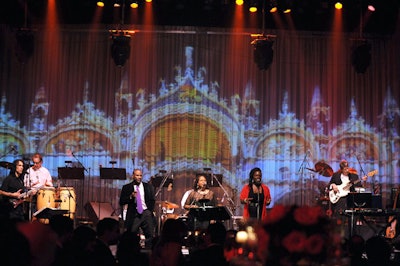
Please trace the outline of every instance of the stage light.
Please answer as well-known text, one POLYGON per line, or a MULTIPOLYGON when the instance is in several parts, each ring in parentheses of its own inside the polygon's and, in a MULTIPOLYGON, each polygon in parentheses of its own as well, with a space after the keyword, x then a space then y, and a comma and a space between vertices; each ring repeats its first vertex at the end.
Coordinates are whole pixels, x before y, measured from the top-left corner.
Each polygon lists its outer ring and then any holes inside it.
POLYGON ((371 45, 366 41, 364 40, 354 45, 351 55, 351 62, 357 73, 365 73, 370 64, 371 60, 371 45))
POLYGON ((273 62, 273 58, 274 52, 272 48, 274 41, 267 37, 262 37, 264 38, 258 38, 252 41, 251 43, 253 46, 253 51, 254 61, 259 69, 262 70, 267 70, 273 62))
POLYGON ((31 56, 33 55, 34 49, 34 35, 32 30, 28 29, 20 29, 16 31, 16 39, 17 43, 15 47, 15 53, 17 58, 20 63, 26 63, 31 56))
POLYGON ((368 8, 369 11, 374 12, 375 11, 375 7, 373 5, 369 4, 367 8, 368 8))
POLYGON ((257 12, 257 1, 255 0, 251 0, 249 4, 249 10, 252 14, 253 13, 257 12))
POLYGON ((235 1, 236 5, 241 6, 244 4, 244 0, 237 0, 235 1))
POLYGON ((278 5, 277 0, 271 0, 269 3, 269 11, 270 13, 274 13, 278 11, 278 5))
POLYGON ((111 51, 111 55, 116 65, 120 67, 124 66, 126 62, 130 55, 130 36, 123 33, 118 34, 114 35, 111 36, 112 40, 111 51))
POLYGON ((341 10, 343 7, 342 3, 341 2, 337 2, 335 3, 335 7, 337 10, 341 10))
POLYGON ((98 1, 97 4, 98 7, 104 7, 105 5, 106 4, 102 1, 98 1))
POLYGON ((133 1, 130 5, 131 8, 134 9, 138 8, 139 5, 137 1, 133 1))

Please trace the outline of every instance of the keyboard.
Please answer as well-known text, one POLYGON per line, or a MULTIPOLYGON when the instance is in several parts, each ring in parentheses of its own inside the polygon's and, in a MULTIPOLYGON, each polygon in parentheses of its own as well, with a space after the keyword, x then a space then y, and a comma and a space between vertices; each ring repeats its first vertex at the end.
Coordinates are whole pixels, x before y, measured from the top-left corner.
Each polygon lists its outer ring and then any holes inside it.
POLYGON ((343 212, 344 215, 355 215, 374 216, 385 216, 398 215, 400 214, 400 210, 398 209, 392 210, 394 209, 390 209, 370 208, 358 208, 356 209, 348 209, 343 212))

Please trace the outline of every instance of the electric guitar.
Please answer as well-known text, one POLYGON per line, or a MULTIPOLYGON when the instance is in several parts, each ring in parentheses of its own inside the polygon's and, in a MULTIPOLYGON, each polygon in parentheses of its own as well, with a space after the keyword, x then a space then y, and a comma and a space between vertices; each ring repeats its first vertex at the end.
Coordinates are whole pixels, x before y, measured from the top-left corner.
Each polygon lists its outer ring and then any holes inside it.
POLYGON ((33 195, 39 190, 41 189, 41 187, 39 188, 32 189, 26 192, 20 194, 19 198, 17 199, 10 199, 10 201, 15 209, 17 207, 22 203, 27 199, 25 198, 27 198, 33 195))
POLYGON ((350 188, 354 185, 361 181, 365 178, 367 177, 371 177, 377 173, 379 171, 375 170, 370 172, 369 173, 360 179, 353 182, 350 181, 346 183, 342 183, 341 185, 337 185, 339 191, 336 194, 332 189, 329 193, 329 196, 330 202, 334 204, 338 202, 340 198, 347 196, 350 192, 350 188))
MULTIPOLYGON (((386 228, 386 232, 385 237, 388 238, 393 239, 396 235, 396 228, 397 222, 395 218, 395 216, 389 216, 388 222, 391 224, 386 228)), ((399 188, 397 188, 396 194, 394 200, 393 209, 396 209, 396 206, 398 198, 400 191, 400 185, 399 188)))

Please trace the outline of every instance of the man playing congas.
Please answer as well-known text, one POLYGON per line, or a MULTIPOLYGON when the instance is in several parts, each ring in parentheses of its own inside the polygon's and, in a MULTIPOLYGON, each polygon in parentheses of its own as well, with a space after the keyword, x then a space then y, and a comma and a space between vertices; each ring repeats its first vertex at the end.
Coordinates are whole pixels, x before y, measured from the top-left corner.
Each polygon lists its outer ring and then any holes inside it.
MULTIPOLYGON (((40 206, 41 208, 46 207, 55 207, 54 196, 55 191, 54 190, 52 179, 51 175, 48 169, 42 166, 43 160, 42 156, 38 153, 35 153, 32 157, 33 166, 28 169, 25 175, 24 179, 24 183, 25 187, 29 190, 33 190, 37 192, 41 189, 45 189, 49 188, 47 194, 43 192, 41 194, 45 200, 45 204, 52 205, 54 206, 40 206), (53 200, 53 203, 50 201, 53 200), (46 202, 47 198, 47 204, 46 202)), ((39 206, 36 206, 37 200, 37 193, 32 197, 31 206, 31 215, 38 210, 39 206)))

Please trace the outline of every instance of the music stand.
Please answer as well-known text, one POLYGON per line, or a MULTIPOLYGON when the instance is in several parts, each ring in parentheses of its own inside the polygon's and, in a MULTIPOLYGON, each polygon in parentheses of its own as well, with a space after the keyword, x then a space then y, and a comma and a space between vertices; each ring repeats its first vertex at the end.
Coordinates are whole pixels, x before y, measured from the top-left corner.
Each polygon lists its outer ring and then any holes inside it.
MULTIPOLYGON (((158 188, 161 184, 164 178, 164 176, 159 175, 155 175, 157 176, 151 177, 150 182, 155 188, 158 188)), ((163 187, 167 187, 172 183, 173 185, 173 179, 169 177, 168 177, 165 182, 164 181, 163 187)))
POLYGON ((220 221, 229 220, 231 217, 228 212, 225 206, 212 207, 206 206, 207 207, 191 208, 188 214, 194 217, 199 221, 206 221, 215 220, 220 221))
POLYGON ((47 207, 45 207, 37 211, 33 214, 33 216, 39 219, 50 219, 52 216, 57 215, 63 215, 68 213, 68 210, 59 209, 47 207))
POLYGON ((58 167, 58 177, 61 179, 84 179, 84 168, 80 167, 72 167, 74 168, 68 167, 58 167))
POLYGON ((101 169, 100 167, 100 179, 108 179, 121 180, 125 180, 126 178, 126 169, 124 168, 106 168, 102 167, 101 169))
POLYGON ((347 207, 348 209, 355 208, 371 208, 372 204, 372 193, 367 193, 363 192, 363 193, 354 192, 350 192, 347 198, 347 207))

